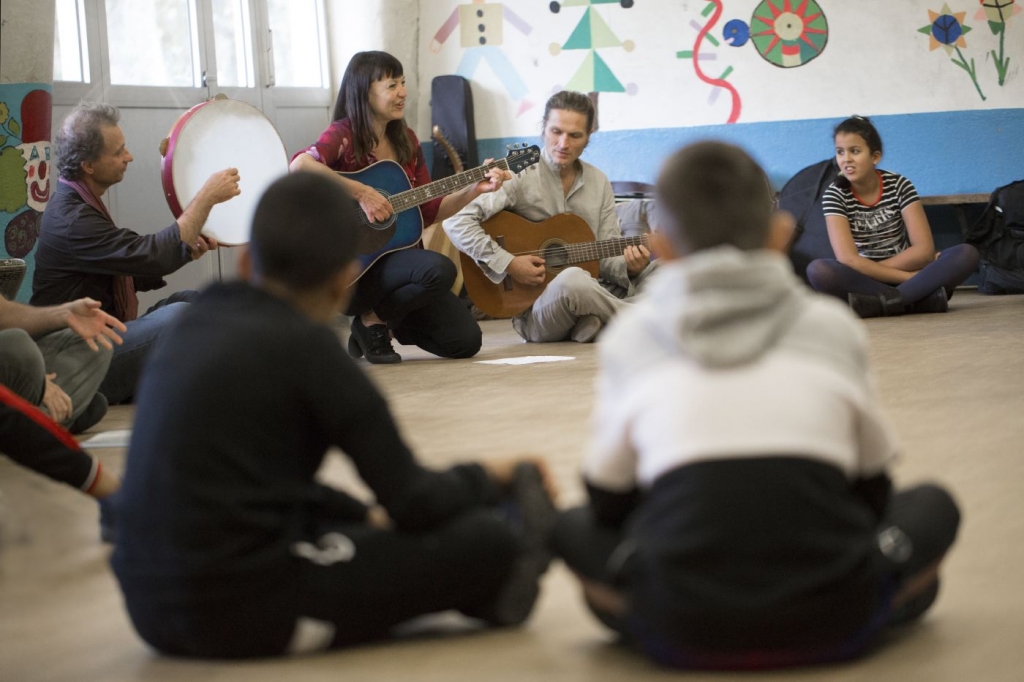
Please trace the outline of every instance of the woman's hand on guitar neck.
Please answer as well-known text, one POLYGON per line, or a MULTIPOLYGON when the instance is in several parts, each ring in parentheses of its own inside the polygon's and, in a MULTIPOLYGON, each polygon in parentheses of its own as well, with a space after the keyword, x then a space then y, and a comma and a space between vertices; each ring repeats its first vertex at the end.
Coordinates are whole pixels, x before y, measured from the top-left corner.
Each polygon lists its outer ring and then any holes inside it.
POLYGON ((540 285, 544 284, 546 273, 544 265, 544 259, 535 255, 521 255, 513 257, 506 270, 506 274, 511 276, 516 282, 527 285, 540 285))

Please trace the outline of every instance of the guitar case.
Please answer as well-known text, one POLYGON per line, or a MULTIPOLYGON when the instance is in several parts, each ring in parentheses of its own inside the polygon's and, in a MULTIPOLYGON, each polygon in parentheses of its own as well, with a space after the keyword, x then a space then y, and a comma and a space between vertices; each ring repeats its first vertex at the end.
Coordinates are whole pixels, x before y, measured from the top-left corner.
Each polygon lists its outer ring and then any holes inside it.
MULTIPOLYGON (((473 168, 479 166, 474 121, 472 95, 469 81, 459 75, 446 75, 433 78, 431 88, 431 102, 432 126, 440 127, 441 132, 462 159, 464 168, 473 168)), ((433 144, 433 162, 431 175, 433 181, 455 174, 454 166, 443 147, 435 140, 433 144)))

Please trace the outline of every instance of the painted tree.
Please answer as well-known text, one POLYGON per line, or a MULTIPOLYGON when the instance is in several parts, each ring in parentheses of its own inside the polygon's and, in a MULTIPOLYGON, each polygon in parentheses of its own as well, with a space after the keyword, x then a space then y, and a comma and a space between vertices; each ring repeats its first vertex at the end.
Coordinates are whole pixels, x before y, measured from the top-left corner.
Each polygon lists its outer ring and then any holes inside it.
POLYGON ((582 63, 572 77, 565 85, 565 89, 589 93, 597 108, 598 94, 602 92, 625 93, 629 95, 635 95, 638 89, 634 82, 624 86, 597 51, 601 49, 622 47, 628 53, 636 47, 632 40, 620 40, 593 5, 618 4, 625 9, 631 8, 634 3, 630 0, 567 0, 561 3, 555 2, 550 3, 550 10, 554 13, 559 13, 562 7, 582 6, 586 8, 582 17, 569 37, 562 45, 554 43, 549 47, 552 54, 557 55, 563 50, 583 50, 587 52, 582 63))

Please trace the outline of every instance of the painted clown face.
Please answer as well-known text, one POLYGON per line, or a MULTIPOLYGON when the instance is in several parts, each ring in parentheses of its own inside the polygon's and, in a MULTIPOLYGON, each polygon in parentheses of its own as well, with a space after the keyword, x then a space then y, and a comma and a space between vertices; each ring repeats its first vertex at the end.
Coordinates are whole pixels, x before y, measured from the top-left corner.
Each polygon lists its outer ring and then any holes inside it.
POLYGON ((25 165, 27 192, 27 204, 36 211, 42 212, 45 208, 50 195, 51 164, 50 159, 51 148, 49 140, 29 143, 24 143, 17 146, 25 160, 25 165))

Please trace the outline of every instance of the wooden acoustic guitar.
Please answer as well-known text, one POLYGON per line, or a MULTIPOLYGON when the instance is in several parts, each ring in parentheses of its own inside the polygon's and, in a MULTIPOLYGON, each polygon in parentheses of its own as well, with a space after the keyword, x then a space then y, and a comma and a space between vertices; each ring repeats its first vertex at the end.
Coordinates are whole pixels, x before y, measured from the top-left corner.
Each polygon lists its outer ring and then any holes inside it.
POLYGON ((392 206, 393 212, 387 221, 379 223, 369 221, 362 211, 356 211, 355 220, 358 224, 357 255, 360 265, 359 279, 377 260, 388 253, 411 247, 419 242, 423 231, 423 221, 419 206, 436 198, 441 197, 482 181, 490 169, 499 168, 516 174, 537 163, 541 157, 538 145, 527 147, 512 146, 505 158, 414 188, 400 164, 390 160, 379 161, 358 172, 339 174, 372 187, 382 194, 392 206))
POLYGON ((576 265, 587 271, 593 277, 599 277, 599 259, 622 255, 627 246, 648 245, 648 234, 595 241, 594 233, 584 219, 572 213, 562 213, 539 222, 530 221, 508 211, 502 211, 481 224, 484 231, 502 247, 514 255, 536 255, 544 259, 546 272, 545 281, 540 285, 521 284, 508 275, 499 283, 492 282, 473 259, 464 253, 460 253, 466 290, 474 304, 487 315, 498 318, 509 318, 522 312, 533 304, 551 280, 566 268, 576 265))

